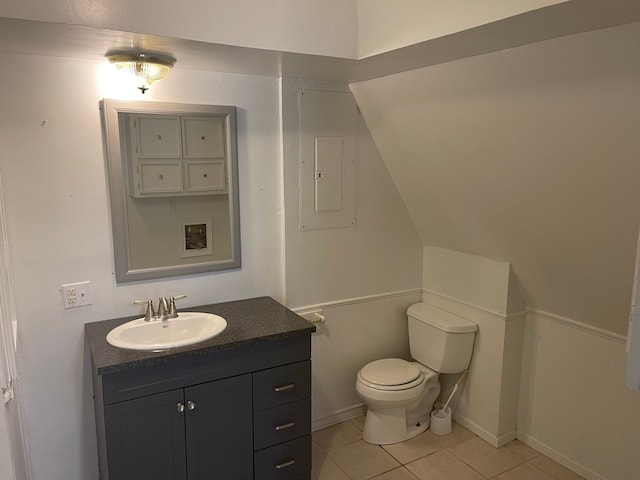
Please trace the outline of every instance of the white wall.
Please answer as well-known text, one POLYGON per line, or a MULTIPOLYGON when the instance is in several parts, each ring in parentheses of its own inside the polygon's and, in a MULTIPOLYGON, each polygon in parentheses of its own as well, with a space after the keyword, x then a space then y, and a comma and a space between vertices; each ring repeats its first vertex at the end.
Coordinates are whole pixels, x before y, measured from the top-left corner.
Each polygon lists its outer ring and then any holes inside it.
POLYGON ((546 6, 563 2, 567 0, 530 0, 514 2, 510 0, 487 0, 480 2, 473 0, 396 0, 392 2, 385 0, 358 0, 358 58, 366 57, 458 32, 546 6))
POLYGON ((82 25, 215 43, 293 52, 355 58, 357 37, 356 30, 356 0, 215 0, 183 0, 179 2, 171 0, 99 0, 31 0, 27 2, 19 0, 4 0, 0 6, 0 16, 51 22, 82 25))
MULTIPOLYGON (((472 358, 462 394, 454 401, 455 419, 497 448, 516 438, 519 382, 524 324, 524 307, 508 263, 425 245, 423 257, 423 301, 456 314, 473 322, 477 327, 472 358)), ((441 375, 442 397, 447 398, 459 375, 441 375)))
POLYGON ((350 85, 361 110, 424 244, 511 262, 527 305, 622 334, 626 334, 640 209, 640 150, 636 126, 640 120, 640 64, 633 59, 629 47, 640 43, 640 23, 567 37, 350 85))
POLYGON ((0 55, 1 62, 13 65, 0 78, 0 102, 3 112, 0 128, 0 159, 18 319, 18 362, 24 402, 26 436, 31 457, 33 480, 50 479, 85 480, 98 478, 89 360, 84 344, 83 327, 86 322, 134 314, 140 310, 131 301, 181 293, 189 295, 182 305, 191 306, 262 295, 282 299, 282 180, 277 79, 198 72, 176 71, 144 96, 148 100, 231 105, 238 106, 238 147, 243 265, 238 271, 117 285, 113 273, 113 253, 98 101, 103 97, 130 98, 138 93, 121 91, 105 74, 102 63, 30 56, 0 55), (63 311, 59 284, 85 280, 92 281, 93 306, 63 311))
POLYGON ((590 480, 626 480, 640 478, 640 465, 638 461, 638 446, 640 442, 640 394, 624 387, 626 360, 624 337, 607 332, 596 331, 572 319, 564 319, 538 312, 530 312, 527 316, 522 370, 518 424, 518 438, 590 480))
MULTIPOLYGON (((360 412, 360 402, 355 393, 356 372, 369 361, 386 356, 408 357, 405 313, 408 306, 420 300, 422 246, 405 208, 362 119, 358 116, 358 145, 356 193, 356 227, 303 231, 298 227, 298 179, 299 171, 297 86, 301 84, 285 79, 282 85, 286 222, 286 279, 287 305, 296 308, 318 305, 324 310, 327 321, 312 338, 313 382, 313 421, 316 428, 360 412)), ((316 85, 315 87, 336 91, 345 90, 346 86, 334 85, 316 85)))

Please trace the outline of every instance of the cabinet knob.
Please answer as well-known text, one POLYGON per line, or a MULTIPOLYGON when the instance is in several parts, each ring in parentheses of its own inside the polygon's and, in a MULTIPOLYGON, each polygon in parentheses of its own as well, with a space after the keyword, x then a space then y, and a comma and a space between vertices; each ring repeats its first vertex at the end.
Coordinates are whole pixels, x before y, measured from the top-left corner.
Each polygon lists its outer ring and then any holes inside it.
POLYGON ((180 413, 184 412, 184 405, 180 402, 179 401, 176 405, 176 409, 178 413, 180 413))
POLYGON ((207 138, 204 136, 202 136, 201 139, 204 140, 207 138))
POLYGON ((203 175, 204 178, 207 178, 208 176, 207 172, 206 174, 205 172, 203 175))
POLYGON ((194 402, 190 400, 188 401, 187 402, 187 409, 190 410, 195 410, 196 406, 195 402, 194 402))
POLYGON ((157 135, 157 139, 161 140, 162 138, 162 136, 161 135, 157 135))
POLYGON ((163 175, 161 174, 159 174, 159 179, 163 180, 161 179, 163 179, 163 175))

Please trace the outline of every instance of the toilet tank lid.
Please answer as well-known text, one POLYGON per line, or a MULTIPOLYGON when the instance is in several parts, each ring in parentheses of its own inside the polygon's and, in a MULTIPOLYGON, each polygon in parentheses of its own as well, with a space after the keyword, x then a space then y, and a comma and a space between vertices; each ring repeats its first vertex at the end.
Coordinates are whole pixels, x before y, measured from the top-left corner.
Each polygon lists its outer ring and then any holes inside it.
POLYGON ((422 302, 410 306, 407 311, 408 316, 428 324, 443 331, 450 333, 465 333, 477 331, 477 325, 469 320, 434 306, 422 302))

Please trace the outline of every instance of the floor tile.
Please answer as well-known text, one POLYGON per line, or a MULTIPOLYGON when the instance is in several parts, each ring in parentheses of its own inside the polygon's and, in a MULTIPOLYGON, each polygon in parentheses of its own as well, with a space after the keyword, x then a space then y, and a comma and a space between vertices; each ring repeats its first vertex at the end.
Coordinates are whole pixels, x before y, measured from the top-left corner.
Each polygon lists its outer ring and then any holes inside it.
POLYGON ((449 448, 448 450, 461 460, 469 465, 485 477, 490 478, 524 463, 537 455, 536 451, 516 440, 517 444, 513 446, 508 445, 498 449, 478 437, 469 440, 449 448))
POLYGON ((367 418, 363 415, 350 420, 352 424, 353 424, 362 431, 364 428, 365 418, 367 418))
POLYGON ((327 454, 321 453, 323 454, 316 454, 312 456, 312 465, 311 480, 350 480, 349 478, 327 454))
POLYGON ((331 459, 353 480, 367 480, 375 476, 389 471, 401 465, 379 446, 369 444, 361 440, 357 442, 338 447, 334 447, 330 449, 328 453, 331 459))
POLYGON ((336 425, 314 432, 312 436, 313 441, 325 452, 333 448, 343 446, 358 441, 362 439, 362 433, 356 426, 349 422, 345 422, 340 424, 336 425))
POLYGON ((583 477, 573 472, 562 465, 540 454, 539 456, 528 462, 552 477, 556 480, 583 480, 583 477))
POLYGON ((499 450, 513 453, 527 460, 533 459, 541 455, 538 451, 528 446, 519 440, 514 440, 499 449, 499 450))
POLYGON ((482 476, 446 450, 442 450, 433 454, 415 461, 406 465, 406 468, 420 480, 483 480, 482 476))
POLYGON ((379 476, 374 477, 372 480, 417 480, 417 478, 412 474, 404 467, 399 468, 395 469, 388 472, 379 476))
POLYGON ((475 437, 475 434, 474 434, 456 422, 452 422, 452 430, 450 434, 444 435, 437 435, 433 434, 430 430, 427 431, 438 444, 446 448, 451 447, 475 437))
POLYGON ((529 463, 525 463, 514 468, 496 477, 495 480, 554 480, 552 477, 546 474, 529 463))
POLYGON ((403 442, 390 445, 384 445, 383 449, 393 456, 398 461, 402 464, 406 464, 442 449, 441 445, 436 442, 433 435, 429 435, 426 431, 424 433, 403 442))

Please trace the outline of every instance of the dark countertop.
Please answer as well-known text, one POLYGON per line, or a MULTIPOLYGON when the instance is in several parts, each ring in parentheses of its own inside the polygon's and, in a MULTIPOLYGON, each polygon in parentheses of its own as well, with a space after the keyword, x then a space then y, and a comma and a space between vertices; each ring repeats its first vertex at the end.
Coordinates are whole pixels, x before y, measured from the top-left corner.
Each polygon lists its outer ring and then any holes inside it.
POLYGON ((268 296, 188 308, 178 311, 194 311, 212 313, 222 316, 227 322, 227 328, 220 334, 208 340, 184 347, 174 348, 161 351, 143 351, 120 349, 107 343, 106 336, 114 327, 144 315, 94 322, 85 324, 85 335, 90 349, 93 365, 99 375, 103 375, 163 363, 181 358, 205 355, 215 352, 252 344, 262 343, 299 335, 309 335, 315 331, 315 326, 268 296))

